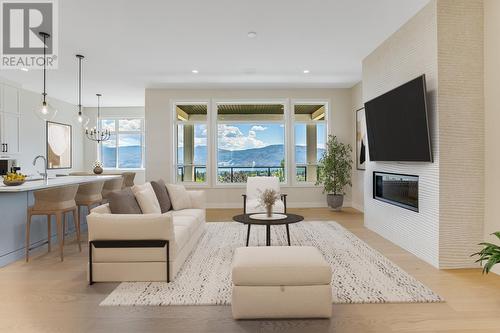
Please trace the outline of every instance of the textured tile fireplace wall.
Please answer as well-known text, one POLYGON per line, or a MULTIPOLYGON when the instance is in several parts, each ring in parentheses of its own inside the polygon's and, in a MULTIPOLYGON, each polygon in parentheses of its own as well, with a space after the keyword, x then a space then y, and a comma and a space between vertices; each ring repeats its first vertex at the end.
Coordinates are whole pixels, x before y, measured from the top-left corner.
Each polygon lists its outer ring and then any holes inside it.
POLYGON ((476 250, 476 244, 482 240, 484 185, 484 121, 482 64, 483 60, 482 0, 434 0, 381 45, 363 61, 363 100, 367 101, 422 74, 427 75, 428 107, 434 163, 391 163, 368 162, 364 179, 365 225, 369 228, 428 262, 436 267, 447 268, 476 267, 469 255, 476 250), (417 175, 419 179, 419 213, 373 199, 373 171, 417 175))

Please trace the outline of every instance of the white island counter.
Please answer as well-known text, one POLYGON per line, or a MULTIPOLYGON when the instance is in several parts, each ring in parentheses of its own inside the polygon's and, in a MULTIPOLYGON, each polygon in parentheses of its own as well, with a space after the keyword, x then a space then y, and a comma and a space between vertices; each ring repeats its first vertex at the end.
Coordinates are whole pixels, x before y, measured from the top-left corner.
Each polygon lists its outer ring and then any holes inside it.
MULTIPOLYGON (((23 185, 17 186, 5 186, 0 178, 0 267, 19 259, 23 258, 25 250, 25 242, 27 214, 27 208, 33 204, 33 192, 39 190, 50 188, 54 188, 77 184, 82 184, 122 177, 119 175, 100 175, 98 176, 64 176, 49 178, 47 182, 43 180, 36 180, 26 181, 23 185)), ((47 240, 47 224, 45 216, 34 216, 32 220, 31 235, 31 248, 42 246, 47 240)), ((74 229, 74 225, 71 214, 67 218, 70 233, 74 229)), ((55 224, 53 226, 52 242, 56 243, 55 224)), ((64 246, 76 246, 72 240, 74 236, 70 235, 71 240, 64 246)), ((82 229, 86 229, 86 223, 82 213, 82 229)), ((52 218, 54 224, 56 218, 52 218)))
POLYGON ((4 192, 19 192, 32 191, 55 187, 59 187, 67 185, 90 183, 93 182, 106 180, 121 177, 120 175, 98 175, 94 176, 61 176, 49 178, 47 182, 43 180, 27 180, 24 184, 17 186, 7 186, 0 181, 0 194, 4 192))

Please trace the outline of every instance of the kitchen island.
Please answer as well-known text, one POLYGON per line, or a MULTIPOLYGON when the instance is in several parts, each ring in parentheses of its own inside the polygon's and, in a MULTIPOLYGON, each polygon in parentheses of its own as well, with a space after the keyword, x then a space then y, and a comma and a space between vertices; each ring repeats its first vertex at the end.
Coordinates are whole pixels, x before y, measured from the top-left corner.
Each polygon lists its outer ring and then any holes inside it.
MULTIPOLYGON (((25 238, 27 215, 27 208, 33 204, 33 191, 50 188, 61 187, 77 184, 82 184, 122 177, 118 175, 100 175, 98 176, 65 176, 50 178, 47 181, 43 180, 34 180, 28 181, 19 186, 7 186, 0 182, 0 267, 19 259, 23 258, 25 253, 25 238)), ((47 228, 45 216, 35 216, 32 218, 31 233, 31 243, 30 247, 33 248, 44 245, 47 240, 47 228)), ((74 224, 71 215, 68 215, 67 221, 69 222, 68 227, 69 232, 74 231, 74 224)), ((53 243, 56 243, 56 228, 53 226, 54 233, 51 235, 53 243)), ((82 219, 82 230, 86 229, 85 219, 82 219)), ((55 223, 54 216, 51 223, 55 223)))

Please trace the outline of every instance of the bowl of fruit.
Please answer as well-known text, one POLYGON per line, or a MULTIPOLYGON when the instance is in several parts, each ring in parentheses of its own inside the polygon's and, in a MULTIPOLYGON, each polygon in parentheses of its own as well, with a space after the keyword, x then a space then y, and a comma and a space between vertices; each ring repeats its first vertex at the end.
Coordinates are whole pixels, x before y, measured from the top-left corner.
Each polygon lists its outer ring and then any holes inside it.
POLYGON ((20 173, 15 173, 9 172, 11 173, 7 173, 7 175, 3 176, 3 183, 7 186, 18 186, 23 184, 26 180, 26 176, 20 173))

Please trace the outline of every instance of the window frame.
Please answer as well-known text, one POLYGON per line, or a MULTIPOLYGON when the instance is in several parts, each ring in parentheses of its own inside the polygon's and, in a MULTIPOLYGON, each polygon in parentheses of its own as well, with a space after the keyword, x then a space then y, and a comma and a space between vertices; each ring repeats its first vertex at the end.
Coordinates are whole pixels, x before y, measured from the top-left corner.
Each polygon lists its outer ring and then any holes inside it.
POLYGON ((296 179, 296 173, 297 167, 295 152, 296 143, 295 130, 295 125, 300 124, 315 124, 322 123, 314 120, 304 121, 296 120, 295 109, 295 105, 316 105, 320 104, 324 105, 325 109, 325 119, 322 121, 325 127, 325 144, 327 141, 330 130, 329 122, 330 108, 330 100, 314 99, 292 99, 290 105, 292 122, 291 135, 292 141, 290 154, 294 156, 292 156, 292 167, 290 168, 292 172, 290 185, 294 187, 321 187, 321 185, 317 185, 313 182, 305 181, 301 182, 296 179))
POLYGON ((228 188, 226 187, 242 188, 246 188, 246 183, 221 183, 218 181, 218 128, 219 124, 259 124, 260 121, 248 121, 244 120, 238 121, 232 121, 218 120, 218 104, 237 104, 241 105, 264 104, 274 104, 283 106, 283 120, 264 120, 260 122, 260 124, 284 124, 284 157, 285 181, 280 183, 283 187, 289 185, 290 174, 288 165, 290 165, 289 155, 287 147, 287 143, 289 139, 290 116, 289 113, 289 99, 212 99, 212 106, 213 114, 210 125, 215 130, 217 134, 212 137, 213 143, 211 153, 213 160, 213 169, 211 174, 212 186, 216 188, 228 188))
MULTIPOLYGON (((218 129, 217 104, 281 104, 284 108, 284 119, 279 121, 263 121, 266 123, 273 123, 284 124, 285 164, 285 182, 280 183, 283 188, 297 187, 312 188, 318 188, 322 186, 311 182, 297 182, 296 177, 295 146, 295 105, 306 104, 321 104, 325 105, 325 143, 329 134, 333 133, 330 122, 330 111, 331 100, 322 98, 303 99, 287 98, 278 98, 274 99, 266 98, 239 98, 235 99, 213 98, 206 98, 202 99, 175 99, 169 100, 169 106, 171 111, 171 118, 173 126, 171 138, 172 169, 171 178, 173 183, 182 184, 190 188, 246 188, 246 183, 219 183, 217 178, 218 164, 218 156, 217 152, 218 144, 218 129), (178 105, 189 105, 192 104, 203 104, 207 105, 207 117, 206 121, 193 121, 190 123, 202 123, 207 125, 207 181, 203 183, 189 182, 177 182, 177 139, 178 123, 189 123, 191 122, 178 121, 175 107, 178 105)), ((235 123, 248 123, 255 124, 257 121, 219 121, 224 124, 235 123)), ((314 121, 307 122, 299 121, 298 123, 318 123, 314 121)))
POLYGON ((207 187, 211 186, 211 169, 212 159, 210 147, 211 147, 211 135, 212 131, 210 123, 211 113, 211 105, 210 100, 202 99, 200 100, 172 100, 170 104, 172 112, 172 116, 174 127, 172 132, 173 136, 172 140, 173 144, 172 157, 173 155, 172 162, 173 161, 171 178, 172 176, 173 183, 180 184, 191 187, 207 187), (206 182, 196 182, 178 181, 177 177, 178 167, 178 158, 177 154, 178 150, 178 124, 189 125, 206 125, 207 129, 207 149, 206 172, 206 182), (179 105, 207 105, 207 116, 206 120, 184 121, 178 120, 176 108, 179 105))
MULTIPOLYGON (((115 167, 103 167, 104 170, 145 170, 145 121, 144 117, 138 117, 134 116, 130 117, 120 116, 111 116, 107 117, 100 117, 100 127, 102 130, 102 122, 112 120, 115 122, 115 131, 111 131, 111 135, 115 135, 116 151, 116 160, 115 167), (119 167, 119 141, 120 135, 125 135, 128 134, 141 134, 141 167, 135 168, 129 168, 119 167), (140 131, 119 131, 119 120, 131 120, 133 119, 140 119, 140 131)), ((102 141, 97 146, 97 154, 98 158, 101 162, 103 161, 102 150, 102 141)))

